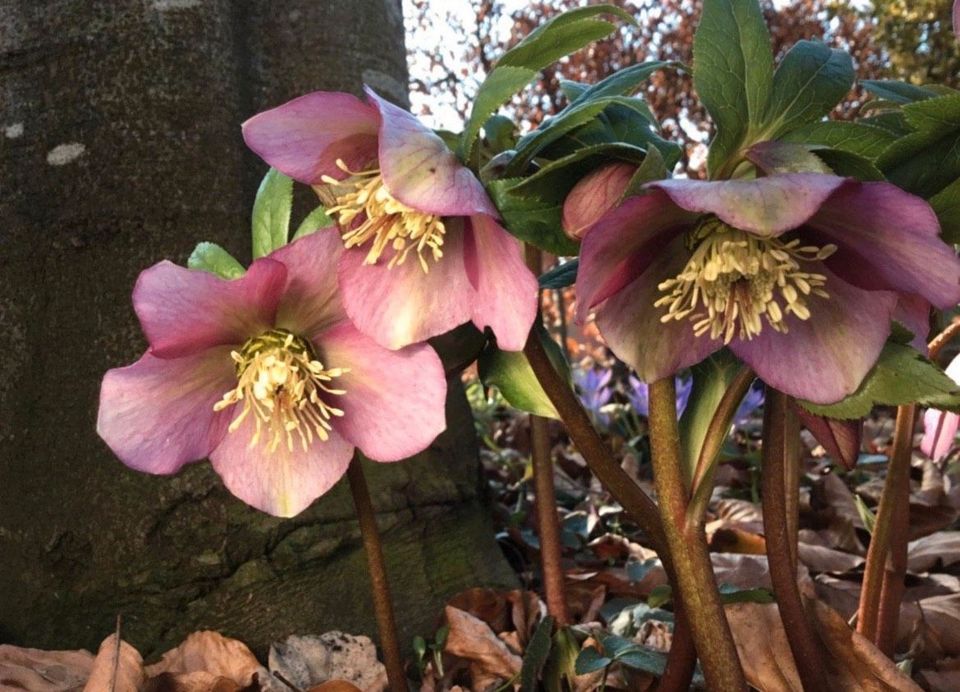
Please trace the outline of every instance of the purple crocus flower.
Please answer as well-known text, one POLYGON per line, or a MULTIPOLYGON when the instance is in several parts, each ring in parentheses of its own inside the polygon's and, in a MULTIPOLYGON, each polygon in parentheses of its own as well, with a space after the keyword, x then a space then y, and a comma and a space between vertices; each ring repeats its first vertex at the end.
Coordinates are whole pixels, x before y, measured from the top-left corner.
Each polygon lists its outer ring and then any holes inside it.
MULTIPOLYGON (((926 411, 923 418, 924 432, 921 444, 922 451, 932 459, 938 461, 948 455, 953 447, 960 423, 960 414, 931 408, 926 411)), ((956 356, 951 362, 945 372, 952 379, 960 385, 960 356, 956 356)))
POLYGON ((609 403, 613 393, 609 386, 612 376, 611 369, 589 368, 574 370, 574 381, 581 401, 586 409, 593 415, 596 420, 605 423, 609 417, 600 410, 609 403))
POLYGON ((246 144, 272 166, 296 180, 312 185, 339 225, 345 247, 337 272, 346 312, 359 329, 390 349, 420 342, 471 320, 479 328, 491 327, 502 350, 522 350, 537 310, 537 281, 523 261, 520 243, 497 224, 498 213, 477 177, 459 162, 441 139, 409 113, 383 100, 367 87, 367 102, 345 93, 314 92, 257 115, 242 125, 246 144))
POLYGON ((577 284, 578 318, 583 321, 594 307, 598 327, 613 352, 636 370, 640 379, 649 382, 668 376, 726 346, 755 370, 762 380, 785 393, 818 403, 833 403, 855 391, 880 354, 894 319, 913 326, 923 322, 931 304, 942 309, 960 302, 960 264, 952 249, 940 240, 938 220, 927 202, 885 182, 864 183, 827 174, 793 173, 746 180, 701 181, 677 179, 649 183, 643 196, 632 197, 603 216, 583 238, 577 284))
POLYGON ((765 398, 763 382, 755 381, 748 390, 738 407, 734 415, 733 424, 737 428, 745 426, 750 420, 751 415, 764 404, 765 398))
POLYGON ((102 383, 97 430, 125 465, 152 474, 174 474, 186 463, 208 457, 230 491, 248 504, 276 516, 294 516, 327 490, 345 473, 356 448, 375 461, 396 461, 424 450, 445 427, 445 374, 438 356, 425 344, 389 351, 361 333, 347 318, 338 296, 334 268, 343 250, 337 233, 320 231, 256 260, 242 278, 228 280, 163 261, 141 273, 133 293, 134 307, 150 346, 137 363, 108 371, 102 383))
MULTIPOLYGON (((633 409, 645 417, 649 417, 649 399, 648 384, 631 374, 628 378, 628 387, 625 393, 633 409)), ((675 385, 676 389, 676 402, 677 416, 681 415, 687 406, 692 389, 693 382, 692 378, 683 378, 677 377, 675 385)))

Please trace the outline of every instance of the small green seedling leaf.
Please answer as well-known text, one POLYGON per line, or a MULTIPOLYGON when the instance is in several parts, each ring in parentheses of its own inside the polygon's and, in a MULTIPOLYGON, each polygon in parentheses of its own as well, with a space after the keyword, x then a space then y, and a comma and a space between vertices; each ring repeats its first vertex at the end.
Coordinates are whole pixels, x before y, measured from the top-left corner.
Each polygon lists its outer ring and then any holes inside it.
POLYGON ((252 238, 253 258, 256 259, 267 255, 288 243, 290 217, 292 205, 292 180, 272 167, 262 180, 255 199, 252 217, 252 238))
POLYGON ((297 240, 318 230, 335 225, 335 221, 326 213, 325 208, 321 205, 314 209, 301 223, 298 227, 293 236, 291 242, 297 240))
POLYGON ((244 267, 222 247, 216 244, 208 242, 200 242, 191 254, 187 264, 189 268, 206 271, 227 279, 235 279, 244 275, 245 271, 244 267))

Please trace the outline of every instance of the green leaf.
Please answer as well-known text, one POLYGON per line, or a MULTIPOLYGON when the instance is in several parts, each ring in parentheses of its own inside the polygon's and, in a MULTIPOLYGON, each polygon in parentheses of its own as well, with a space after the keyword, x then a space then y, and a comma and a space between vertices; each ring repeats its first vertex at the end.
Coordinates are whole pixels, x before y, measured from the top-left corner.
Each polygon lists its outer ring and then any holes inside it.
POLYGON ((264 177, 257 192, 254 204, 252 218, 252 246, 254 259, 262 257, 285 245, 288 239, 290 218, 292 205, 292 180, 272 167, 264 177))
POLYGON ((644 185, 649 182, 666 178, 669 174, 666 164, 658 148, 650 148, 643 161, 634 173, 623 192, 622 199, 644 193, 644 185))
POLYGON ((650 593, 647 599, 647 605, 651 608, 658 608, 668 603, 672 600, 672 591, 669 584, 664 584, 653 588, 650 593))
POLYGON ((293 236, 291 242, 310 234, 318 230, 335 225, 335 221, 326 213, 325 208, 321 205, 314 209, 301 223, 298 227, 293 236))
POLYGON ((546 692, 564 692, 571 687, 564 687, 564 679, 570 684, 575 673, 576 661, 580 652, 580 646, 569 627, 558 628, 553 637, 553 644, 550 655, 542 675, 542 681, 546 692))
POLYGON ((196 269, 206 271, 227 279, 235 279, 244 275, 245 271, 244 267, 223 248, 216 244, 208 242, 200 242, 188 258, 187 266, 191 269, 196 269))
POLYGON ((775 602, 775 598, 769 590, 764 588, 743 589, 727 584, 721 584, 719 588, 722 603, 726 604, 741 603, 759 603, 763 604, 775 602))
POLYGON ((710 147, 707 166, 711 174, 726 165, 748 139, 749 133, 763 123, 773 82, 773 57, 770 45, 770 36, 757 0, 704 0, 703 10, 694 40, 694 87, 716 125, 717 133, 710 147))
POLYGON ((876 365, 868 374, 856 392, 839 402, 827 405, 820 405, 800 400, 800 404, 814 414, 842 419, 855 419, 867 416, 875 405, 898 405, 912 403, 943 409, 954 410, 960 409, 960 388, 940 369, 908 345, 892 342, 887 342, 876 365))
POLYGON ((485 137, 491 148, 494 153, 499 153, 503 151, 511 149, 515 146, 516 140, 515 136, 516 124, 513 119, 499 115, 495 115, 490 117, 483 127, 485 137))
POLYGON ((881 181, 885 179, 883 174, 869 159, 850 152, 834 149, 818 149, 813 152, 837 175, 856 178, 863 181, 881 181))
POLYGON ((566 79, 560 79, 560 89, 569 102, 573 102, 591 86, 591 85, 566 79))
POLYGON ((876 516, 870 509, 859 495, 854 494, 854 500, 858 514, 865 528, 871 536, 873 533, 876 522, 876 516))
POLYGON ((552 268, 539 277, 539 285, 541 289, 558 289, 567 287, 575 283, 579 262, 579 257, 574 259, 564 262, 552 268))
POLYGON ((639 646, 635 646, 615 658, 616 661, 631 668, 651 673, 655 675, 662 676, 665 671, 667 658, 666 654, 643 647, 639 646))
POLYGON ((616 96, 628 96, 636 93, 647 79, 656 71, 678 65, 672 61, 649 61, 630 66, 620 70, 581 91, 575 102, 582 102, 601 97, 616 96))
POLYGON ((924 197, 932 197, 960 176, 960 94, 932 98, 903 106, 902 113, 907 123, 914 131, 892 143, 877 160, 877 164, 891 182, 908 191, 924 197))
POLYGON ((583 675, 604 669, 613 663, 613 660, 601 654, 597 648, 590 646, 583 649, 578 656, 575 665, 575 672, 579 675, 583 675))
POLYGON ((552 644, 552 632, 554 624, 554 617, 546 616, 539 623, 524 652, 520 678, 522 692, 536 692, 538 680, 550 653, 552 644))
POLYGON ((941 234, 944 241, 949 243, 956 244, 960 243, 960 177, 944 188, 930 199, 929 202, 937 215, 941 226, 941 234))
POLYGON ((498 108, 537 76, 538 72, 563 57, 599 39, 606 37, 616 29, 616 24, 595 18, 601 15, 614 15, 633 23, 632 17, 625 11, 612 5, 595 5, 575 9, 561 14, 541 25, 500 58, 497 64, 481 85, 475 98, 472 110, 461 139, 459 153, 462 160, 469 160, 482 126, 498 108))
POLYGON ((894 80, 863 80, 859 82, 866 91, 875 96, 899 104, 907 104, 935 97, 937 92, 928 88, 894 80))
POLYGON ((821 42, 803 40, 796 43, 783 58, 774 74, 772 91, 767 111, 764 130, 770 138, 776 137, 809 123, 815 122, 829 113, 852 88, 855 77, 852 60, 849 54, 843 51, 831 49, 821 42))
POLYGON ((804 126, 781 137, 782 141, 801 143, 814 150, 821 148, 835 149, 858 155, 871 160, 876 158, 897 138, 890 132, 882 128, 858 122, 836 121, 823 121, 804 126))

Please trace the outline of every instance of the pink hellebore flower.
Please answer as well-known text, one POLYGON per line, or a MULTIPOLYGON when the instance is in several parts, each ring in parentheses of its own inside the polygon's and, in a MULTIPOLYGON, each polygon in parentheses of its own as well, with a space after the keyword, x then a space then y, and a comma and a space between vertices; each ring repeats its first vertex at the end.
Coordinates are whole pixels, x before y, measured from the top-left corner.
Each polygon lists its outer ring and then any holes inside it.
POLYGON ((347 318, 341 305, 332 268, 343 251, 337 234, 321 230, 254 262, 244 276, 232 281, 163 261, 141 273, 133 293, 134 306, 150 347, 136 364, 108 371, 102 384, 97 430, 121 460, 133 469, 156 474, 173 474, 186 463, 208 457, 230 491, 248 504, 276 516, 294 516, 325 492, 345 473, 357 446, 370 459, 386 462, 400 460, 425 449, 445 427, 445 376, 439 357, 425 344, 389 351, 358 331, 347 318))
POLYGON ((407 112, 383 100, 368 88, 366 102, 346 93, 313 92, 255 116, 243 124, 243 135, 249 147, 275 168, 297 180, 312 185, 339 224, 346 251, 339 262, 338 275, 346 311, 358 328, 386 347, 395 349, 433 337, 470 320, 481 329, 490 326, 503 350, 522 350, 537 310, 537 281, 524 264, 520 243, 497 224, 498 213, 477 177, 460 163, 441 139, 407 112))
POLYGON ((960 299, 960 264, 952 249, 940 240, 938 220, 927 202, 883 181, 867 183, 819 173, 794 173, 744 180, 704 181, 677 179, 648 183, 645 195, 629 198, 598 221, 583 239, 577 283, 579 320, 595 307, 598 328, 614 352, 648 382, 672 375, 726 345, 765 382, 786 393, 818 403, 832 403, 855 391, 880 354, 895 319, 916 329, 925 324, 931 303, 940 308, 953 307, 960 299))
POLYGON ((562 216, 563 229, 568 236, 579 241, 594 223, 610 209, 618 204, 630 181, 637 170, 637 165, 619 162, 602 166, 592 171, 582 179, 571 189, 564 202, 562 216))
MULTIPOLYGON (((948 455, 953 447, 960 423, 960 414, 931 408, 925 412, 923 421, 924 425, 924 433, 921 443, 921 450, 934 461, 938 461, 948 455)), ((956 356, 944 372, 960 385, 960 356, 956 356)))

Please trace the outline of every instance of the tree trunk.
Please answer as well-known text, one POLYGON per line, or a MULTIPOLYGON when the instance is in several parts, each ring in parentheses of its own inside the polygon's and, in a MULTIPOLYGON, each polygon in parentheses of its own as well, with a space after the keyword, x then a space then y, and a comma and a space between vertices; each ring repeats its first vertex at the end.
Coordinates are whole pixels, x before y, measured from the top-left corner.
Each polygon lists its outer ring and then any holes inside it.
MULTIPOLYGON (((248 641, 260 654, 276 637, 335 629, 374 634, 365 565, 348 491, 342 483, 299 517, 284 522, 259 513, 232 498, 206 463, 192 465, 175 477, 153 477, 127 470, 94 433, 100 379, 107 369, 135 361, 145 346, 131 307, 130 292, 139 271, 165 257, 183 263, 196 242, 210 239, 249 261, 249 217, 254 191, 266 167, 243 147, 239 124, 255 112, 316 88, 358 91, 362 81, 400 103, 406 101, 406 73, 400 0, 251 1, 207 0, 0 0, 0 510, 0 641, 47 648, 94 648, 113 629, 116 615, 122 613, 124 637, 150 657, 197 628, 213 628, 248 641)), ((443 599, 468 585, 510 585, 513 578, 497 548, 478 491, 477 448, 469 409, 454 373, 447 405, 450 428, 428 451, 407 463, 368 466, 374 502, 381 514, 403 641, 431 630, 443 599)))

